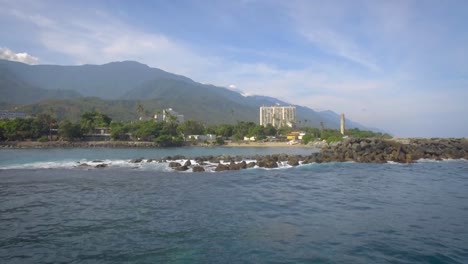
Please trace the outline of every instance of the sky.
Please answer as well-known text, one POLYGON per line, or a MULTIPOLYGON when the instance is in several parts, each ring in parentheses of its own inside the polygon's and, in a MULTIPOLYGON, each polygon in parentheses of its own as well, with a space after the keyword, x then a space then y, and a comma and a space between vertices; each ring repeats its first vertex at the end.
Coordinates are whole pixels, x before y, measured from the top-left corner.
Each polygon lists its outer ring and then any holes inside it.
POLYGON ((366 126, 379 128, 399 137, 468 137, 468 0, 431 1, 406 0, 300 1, 250 0, 228 1, 182 0, 134 1, 120 0, 82 1, 0 0, 0 58, 25 62, 29 64, 54 64, 65 65, 102 64, 114 61, 133 60, 174 73, 184 75, 196 81, 235 89, 247 94, 272 96, 293 104, 306 106, 316 110, 332 110, 366 126))

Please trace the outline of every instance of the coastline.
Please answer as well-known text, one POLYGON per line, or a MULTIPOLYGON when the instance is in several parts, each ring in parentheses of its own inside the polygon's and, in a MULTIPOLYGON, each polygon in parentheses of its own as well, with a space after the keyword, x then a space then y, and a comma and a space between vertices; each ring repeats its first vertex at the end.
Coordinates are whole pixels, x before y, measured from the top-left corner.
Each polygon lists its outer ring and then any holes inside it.
POLYGON ((224 145, 220 146, 227 147, 300 147, 305 148, 309 147, 312 148, 311 146, 302 144, 298 144, 292 145, 287 142, 239 142, 241 143, 235 142, 228 142, 224 145))
MULTIPOLYGON (((10 142, 0 142, 0 149, 7 149, 16 148, 20 149, 63 148, 160 148, 161 146, 155 142, 133 141, 77 141, 73 142, 63 141, 49 141, 45 142, 31 141, 12 141, 10 142)), ((286 142, 227 142, 223 145, 209 145, 201 143, 194 144, 191 142, 185 142, 185 144, 179 147, 253 147, 269 147, 273 148, 277 147, 312 148, 311 146, 302 144, 291 145, 286 142)))

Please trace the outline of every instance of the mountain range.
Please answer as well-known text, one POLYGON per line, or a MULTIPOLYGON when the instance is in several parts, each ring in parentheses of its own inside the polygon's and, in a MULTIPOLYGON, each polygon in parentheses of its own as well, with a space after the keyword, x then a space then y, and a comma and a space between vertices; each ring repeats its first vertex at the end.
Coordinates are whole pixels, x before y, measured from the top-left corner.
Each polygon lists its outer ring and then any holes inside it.
MULTIPOLYGON (((77 120, 82 112, 92 110, 104 112, 116 120, 127 121, 136 120, 139 116, 137 109, 139 105, 143 106, 145 114, 148 117, 165 108, 172 108, 176 111, 185 115, 186 119, 197 120, 208 124, 231 123, 238 121, 248 121, 259 122, 259 107, 275 105, 295 105, 267 96, 245 96, 238 92, 227 88, 198 83, 187 77, 171 73, 133 61, 113 62, 102 65, 63 66, 57 65, 32 65, 6 60, 0 60, 0 106, 4 109, 14 109, 32 114, 44 112, 54 113, 59 119, 67 119, 77 120)), ((296 105, 297 117, 298 121, 308 126, 320 127, 321 121, 326 128, 339 128, 339 115, 332 111, 316 111, 307 107, 296 105)), ((362 129, 369 129, 362 125, 347 119, 346 124, 348 128, 356 127, 362 129)))

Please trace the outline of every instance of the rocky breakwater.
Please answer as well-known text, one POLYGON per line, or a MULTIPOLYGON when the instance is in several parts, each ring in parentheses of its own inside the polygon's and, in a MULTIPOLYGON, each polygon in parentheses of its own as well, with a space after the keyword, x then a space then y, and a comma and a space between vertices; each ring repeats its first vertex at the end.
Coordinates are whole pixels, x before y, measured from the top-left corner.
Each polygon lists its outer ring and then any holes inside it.
POLYGON ((419 159, 429 159, 433 160, 452 159, 468 159, 468 139, 443 139, 436 138, 432 139, 394 139, 390 140, 372 139, 346 139, 341 142, 333 143, 323 147, 320 153, 314 155, 307 161, 314 162, 338 162, 351 161, 369 163, 383 163, 391 161, 401 163, 412 163, 419 159))

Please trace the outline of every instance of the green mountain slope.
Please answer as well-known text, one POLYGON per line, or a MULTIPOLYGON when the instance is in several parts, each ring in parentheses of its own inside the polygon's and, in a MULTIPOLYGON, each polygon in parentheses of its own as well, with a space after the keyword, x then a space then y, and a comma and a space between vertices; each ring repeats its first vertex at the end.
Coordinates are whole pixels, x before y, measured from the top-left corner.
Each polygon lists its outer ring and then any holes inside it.
MULTIPOLYGON (((186 77, 170 73, 133 61, 115 62, 102 65, 65 66, 51 65, 29 65, 13 61, 0 60, 0 91, 2 95, 0 100, 9 104, 28 104, 20 108, 31 114, 47 111, 54 111, 59 118, 66 118, 77 119, 82 112, 92 110, 102 111, 108 114, 116 120, 132 121, 138 118, 136 111, 139 103, 143 104, 148 117, 152 116, 157 112, 169 107, 191 119, 207 123, 234 123, 241 120, 259 122, 259 106, 286 105, 292 104, 267 96, 244 96, 237 92, 226 88, 198 83, 186 77), (81 94, 87 98, 77 98, 81 94)), ((327 128, 339 128, 339 115, 331 111, 318 112, 308 107, 297 106, 297 120, 305 125, 319 127, 322 121, 327 128)), ((347 119, 347 127, 366 128, 361 125, 347 119)))
POLYGON ((7 69, 19 79, 25 82, 44 89, 57 90, 70 90, 75 91, 85 96, 93 96, 105 99, 115 99, 136 86, 146 81, 159 78, 183 80, 183 81, 192 82, 189 78, 166 72, 160 69, 152 68, 140 63, 131 61, 119 62, 114 62, 102 65, 58 66, 60 65, 29 65, 22 63, 4 60, 0 60, 0 68, 7 69))
POLYGON ((63 99, 72 98, 76 98, 81 96, 80 94, 74 91, 64 90, 48 90, 33 86, 25 82, 18 78, 8 70, 1 67, 0 64, 0 101, 10 104, 25 104, 37 102, 49 98, 63 99))

